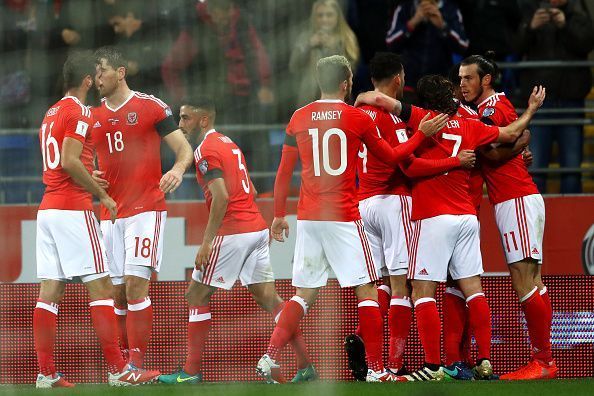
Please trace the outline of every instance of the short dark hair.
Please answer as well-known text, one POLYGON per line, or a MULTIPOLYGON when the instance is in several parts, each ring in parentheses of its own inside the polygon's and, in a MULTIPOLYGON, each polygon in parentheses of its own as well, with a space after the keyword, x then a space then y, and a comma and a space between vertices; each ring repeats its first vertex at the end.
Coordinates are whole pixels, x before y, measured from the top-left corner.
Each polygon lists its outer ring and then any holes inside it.
POLYGON ((85 50, 79 50, 71 53, 66 60, 63 66, 64 89, 67 90, 71 88, 79 87, 84 79, 88 76, 95 76, 95 64, 93 54, 91 51, 85 50))
POLYGON ((455 114, 458 108, 458 104, 454 100, 454 85, 449 80, 442 76, 438 75, 428 75, 421 78, 417 84, 417 94, 420 106, 427 109, 437 111, 451 115, 455 114))
POLYGON ((402 61, 400 56, 394 53, 388 52, 376 52, 370 62, 370 73, 372 80, 379 81, 383 81, 391 78, 401 73, 403 69, 402 61))
POLYGON ((115 69, 122 67, 127 69, 128 65, 127 60, 123 54, 118 48, 111 46, 105 46, 100 48, 95 51, 95 58, 96 64, 100 64, 102 59, 106 59, 108 65, 109 65, 115 69))
POLYGON ((339 90, 339 86, 343 81, 347 80, 352 73, 349 62, 344 56, 338 55, 332 55, 318 60, 316 68, 316 72, 318 83, 322 93, 334 93, 339 90))
POLYGON ((214 100, 210 96, 202 95, 191 95, 184 98, 181 103, 184 105, 190 106, 194 108, 206 110, 208 113, 216 114, 216 105, 214 100))
POLYGON ((455 86, 459 86, 461 80, 459 75, 460 63, 455 63, 450 69, 448 73, 448 80, 454 84, 455 86))
POLYGON ((500 77, 500 71, 497 65, 494 60, 495 52, 493 51, 487 51, 484 56, 478 55, 472 55, 462 60, 461 65, 465 66, 475 64, 477 65, 477 70, 480 80, 487 74, 491 75, 492 81, 491 85, 495 85, 499 81, 500 77))

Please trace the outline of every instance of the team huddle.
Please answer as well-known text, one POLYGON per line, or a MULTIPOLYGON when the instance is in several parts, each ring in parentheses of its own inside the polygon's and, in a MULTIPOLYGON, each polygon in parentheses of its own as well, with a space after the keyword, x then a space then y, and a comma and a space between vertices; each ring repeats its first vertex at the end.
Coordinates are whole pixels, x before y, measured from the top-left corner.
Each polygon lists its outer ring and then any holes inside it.
POLYGON ((56 369, 53 358, 58 308, 68 281, 78 277, 89 290, 91 317, 108 366, 108 383, 116 387, 159 381, 166 384, 194 384, 202 381, 202 358, 211 326, 210 299, 217 289, 230 289, 238 279, 276 323, 267 348, 255 369, 269 383, 285 383, 278 356, 288 343, 294 351, 298 370, 291 382, 311 381, 318 378, 299 325, 333 270, 341 287, 353 287, 356 296, 359 326, 344 342, 350 367, 356 379, 371 382, 459 379, 496 379, 491 362, 491 312, 481 286, 482 265, 477 215, 485 180, 516 293, 526 317, 533 353, 528 364, 500 379, 555 378, 557 369, 551 354, 550 333, 552 313, 549 297, 540 275, 545 205, 527 170, 529 133, 525 128, 545 98, 545 89, 535 86, 523 116, 518 117, 511 103, 491 86, 498 73, 496 64, 482 56, 470 56, 459 65, 459 85, 439 76, 423 76, 418 85, 419 107, 400 102, 405 74, 398 55, 378 52, 371 62, 371 77, 376 90, 359 95, 353 107, 344 102, 351 92, 353 71, 343 56, 323 57, 316 66, 321 98, 295 111, 289 123, 274 187, 274 218, 270 229, 255 204, 256 193, 241 149, 229 138, 215 129, 216 108, 211 98, 187 98, 181 108, 178 128, 169 107, 158 98, 130 90, 126 82, 126 63, 122 54, 110 47, 71 55, 64 65, 66 95, 48 110, 40 130, 46 191, 37 216, 37 262, 41 288, 32 323, 39 368, 37 388, 73 387, 56 369), (197 180, 204 192, 210 215, 185 297, 189 304, 187 358, 182 370, 167 375, 143 368, 154 314, 148 292, 151 277, 161 266, 163 232, 167 215, 164 194, 176 190, 192 160, 192 150, 185 135, 199 144, 193 154, 197 180), (270 237, 282 243, 289 234, 286 206, 293 171, 299 159, 302 167, 292 279, 297 293, 285 303, 276 291, 269 253, 270 237), (423 367, 409 371, 404 363, 404 352, 414 309, 425 358, 423 367), (444 299, 444 354, 447 361, 442 362, 441 323, 434 296, 439 282, 448 282, 444 299), (162 139, 176 155, 175 165, 161 176, 160 145, 162 139), (83 104, 94 84, 103 98, 100 107, 90 108, 83 104), (383 362, 383 318, 388 315, 389 360, 383 362), (101 200, 100 224, 93 214, 92 194, 101 200), (476 340, 477 357, 469 356, 470 336, 476 340))

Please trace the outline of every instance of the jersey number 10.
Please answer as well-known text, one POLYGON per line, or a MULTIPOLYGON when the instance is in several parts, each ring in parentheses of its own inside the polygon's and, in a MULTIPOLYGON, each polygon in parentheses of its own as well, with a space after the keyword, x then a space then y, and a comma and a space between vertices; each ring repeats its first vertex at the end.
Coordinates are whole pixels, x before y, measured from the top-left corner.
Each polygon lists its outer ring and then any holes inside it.
MULTIPOLYGON (((345 132, 338 128, 330 128, 323 134, 322 143, 322 162, 325 173, 332 176, 337 176, 343 174, 347 166, 347 138, 345 132), (332 168, 330 161, 329 141, 332 136, 335 136, 339 138, 340 148, 340 163, 338 168, 332 168)), ((321 176, 320 161, 319 132, 318 128, 311 128, 308 135, 312 136, 313 163, 314 169, 314 176, 321 176)))

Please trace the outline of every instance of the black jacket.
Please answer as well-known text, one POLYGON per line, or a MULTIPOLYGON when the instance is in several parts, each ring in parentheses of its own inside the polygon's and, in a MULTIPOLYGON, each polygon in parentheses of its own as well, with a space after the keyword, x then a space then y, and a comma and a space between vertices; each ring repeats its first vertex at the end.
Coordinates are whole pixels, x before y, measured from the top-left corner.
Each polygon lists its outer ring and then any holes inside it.
MULTIPOLYGON (((519 53, 523 55, 523 59, 531 61, 540 60, 586 60, 594 45, 594 31, 590 17, 581 7, 579 3, 571 0, 564 6, 560 8, 565 14, 566 22, 564 28, 559 28, 551 22, 535 30, 530 29, 530 22, 535 12, 539 7, 540 1, 533 0, 523 9, 523 21, 520 27, 518 36, 519 53)), ((523 95, 528 97, 534 85, 541 84, 547 88, 547 97, 553 99, 583 99, 592 88, 592 75, 589 67, 574 67, 525 69, 521 72, 520 81, 523 95)))

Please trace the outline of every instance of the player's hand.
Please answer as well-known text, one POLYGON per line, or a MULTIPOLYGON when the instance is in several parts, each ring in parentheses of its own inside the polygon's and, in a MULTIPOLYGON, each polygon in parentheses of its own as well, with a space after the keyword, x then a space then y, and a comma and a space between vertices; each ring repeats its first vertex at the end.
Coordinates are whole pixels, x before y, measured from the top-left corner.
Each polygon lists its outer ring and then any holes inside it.
POLYGON ((548 10, 542 8, 538 9, 537 9, 530 23, 530 28, 533 30, 537 29, 546 24, 550 21, 551 17, 551 15, 548 10))
POLYGON ((533 113, 537 111, 542 105, 545 99, 546 95, 546 90, 547 89, 540 85, 534 87, 528 101, 528 110, 533 113))
POLYGON ((168 193, 173 192, 178 188, 182 181, 183 173, 176 170, 172 169, 162 176, 159 186, 164 193, 168 193))
POLYGON ((381 92, 375 91, 368 91, 359 94, 356 99, 355 104, 355 108, 366 104, 381 107, 390 112, 393 110, 397 102, 397 100, 381 92))
POLYGON ((102 178, 105 172, 97 170, 93 170, 92 175, 91 175, 94 181, 98 183, 100 187, 106 190, 109 188, 109 182, 105 179, 102 178))
POLYGON ((523 150, 522 155, 522 157, 526 166, 529 167, 532 165, 533 161, 533 155, 528 146, 523 150))
POLYGON ((566 24, 566 20, 564 12, 557 8, 553 8, 549 9, 550 17, 555 25, 559 28, 563 28, 566 24))
POLYGON ((435 26, 440 29, 444 27, 444 21, 441 13, 439 10, 438 6, 432 3, 428 2, 424 2, 422 5, 425 15, 431 23, 435 26))
POLYGON ((472 150, 463 150, 459 152, 458 156, 457 156, 460 161, 460 167, 467 169, 471 169, 474 168, 476 161, 476 155, 474 151, 472 150))
POLYGON ((271 227, 271 234, 272 238, 279 242, 284 242, 284 238, 285 237, 289 238, 289 225, 285 218, 286 217, 274 217, 271 227), (283 233, 285 234, 283 238, 283 233))
POLYGON ((420 123, 418 129, 427 137, 432 136, 443 128, 446 124, 449 119, 448 115, 442 113, 430 119, 429 118, 431 114, 427 113, 423 118, 420 123))
POLYGON ((110 218, 113 224, 114 223, 117 217, 117 205, 115 201, 107 194, 104 195, 104 196, 100 198, 100 203, 107 209, 110 214, 110 218))
POLYGON ((212 250, 212 242, 203 242, 199 249, 195 259, 195 268, 200 271, 204 271, 205 268, 208 264, 209 258, 211 254, 212 250))

